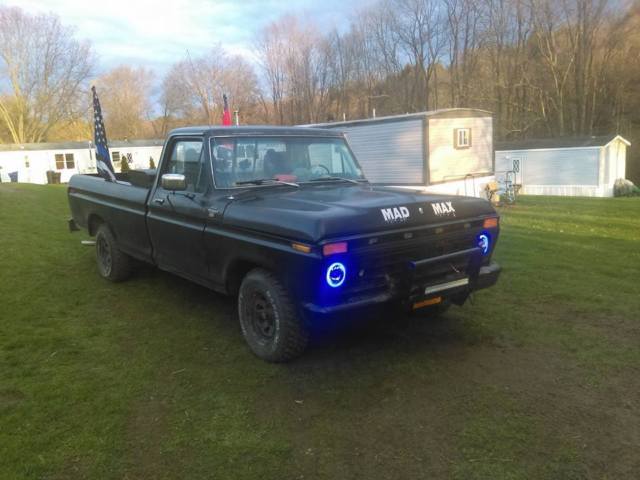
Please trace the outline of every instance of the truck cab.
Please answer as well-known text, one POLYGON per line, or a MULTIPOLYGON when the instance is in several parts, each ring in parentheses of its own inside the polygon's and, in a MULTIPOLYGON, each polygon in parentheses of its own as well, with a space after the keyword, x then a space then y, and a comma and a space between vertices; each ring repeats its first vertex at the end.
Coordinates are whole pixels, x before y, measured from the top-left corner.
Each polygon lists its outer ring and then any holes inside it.
POLYGON ((286 361, 302 353, 307 343, 311 324, 320 317, 393 302, 405 310, 420 311, 464 303, 471 292, 495 284, 501 268, 490 260, 499 235, 499 218, 489 202, 475 198, 428 194, 369 184, 343 134, 334 130, 287 127, 191 127, 173 130, 166 141, 157 171, 133 172, 113 183, 94 175, 75 175, 69 185, 72 226, 86 228, 96 239, 98 270, 105 278, 119 281, 129 276, 135 258, 226 294, 238 296, 238 311, 243 334, 253 352, 267 361, 286 361))

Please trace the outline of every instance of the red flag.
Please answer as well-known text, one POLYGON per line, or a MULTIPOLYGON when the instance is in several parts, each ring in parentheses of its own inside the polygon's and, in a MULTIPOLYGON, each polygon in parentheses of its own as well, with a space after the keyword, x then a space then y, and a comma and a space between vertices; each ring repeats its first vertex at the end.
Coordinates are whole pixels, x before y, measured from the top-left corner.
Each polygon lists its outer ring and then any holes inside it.
POLYGON ((233 125, 232 124, 231 113, 230 113, 227 96, 226 94, 223 94, 223 98, 224 106, 222 118, 222 125, 227 126, 233 125))

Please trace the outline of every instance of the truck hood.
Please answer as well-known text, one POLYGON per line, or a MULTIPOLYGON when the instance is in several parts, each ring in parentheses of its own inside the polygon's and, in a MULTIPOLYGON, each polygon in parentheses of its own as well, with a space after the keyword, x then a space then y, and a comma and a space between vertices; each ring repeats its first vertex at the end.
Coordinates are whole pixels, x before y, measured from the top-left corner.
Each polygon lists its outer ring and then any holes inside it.
POLYGON ((226 207, 223 222, 227 225, 243 229, 248 229, 300 241, 314 243, 327 239, 379 232, 403 228, 409 228, 495 214, 495 211, 488 201, 472 197, 431 194, 399 188, 345 184, 303 185, 298 189, 288 190, 284 187, 262 188, 240 194, 226 207))

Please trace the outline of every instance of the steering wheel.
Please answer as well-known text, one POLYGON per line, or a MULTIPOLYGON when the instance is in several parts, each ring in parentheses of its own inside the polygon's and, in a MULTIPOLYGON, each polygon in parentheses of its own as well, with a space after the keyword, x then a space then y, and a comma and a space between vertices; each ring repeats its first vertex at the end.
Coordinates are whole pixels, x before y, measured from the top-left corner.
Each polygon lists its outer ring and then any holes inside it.
POLYGON ((324 175, 323 169, 325 170, 327 175, 331 176, 331 172, 329 168, 322 164, 317 164, 311 168, 311 174, 315 176, 320 176, 324 175))

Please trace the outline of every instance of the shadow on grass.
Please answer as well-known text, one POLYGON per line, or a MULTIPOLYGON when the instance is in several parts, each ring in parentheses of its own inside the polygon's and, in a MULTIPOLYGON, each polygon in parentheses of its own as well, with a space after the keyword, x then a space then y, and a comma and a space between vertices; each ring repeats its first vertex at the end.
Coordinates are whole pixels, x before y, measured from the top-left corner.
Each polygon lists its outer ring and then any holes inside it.
MULTIPOLYGON (((309 349, 296 363, 303 364, 324 363, 331 361, 338 363, 355 354, 362 356, 378 355, 386 358, 395 351, 410 355, 411 351, 430 349, 441 351, 451 347, 460 347, 476 344, 487 339, 488 333, 468 326, 457 314, 459 307, 453 305, 448 312, 441 315, 411 314, 397 310, 391 306, 385 305, 360 312, 317 318, 313 320, 312 333, 309 349)), ((237 314, 237 298, 220 294, 175 275, 147 265, 140 265, 130 283, 137 288, 148 284, 158 297, 166 298, 171 295, 177 309, 186 312, 192 310, 211 311, 216 333, 230 337, 241 335, 237 314)))

